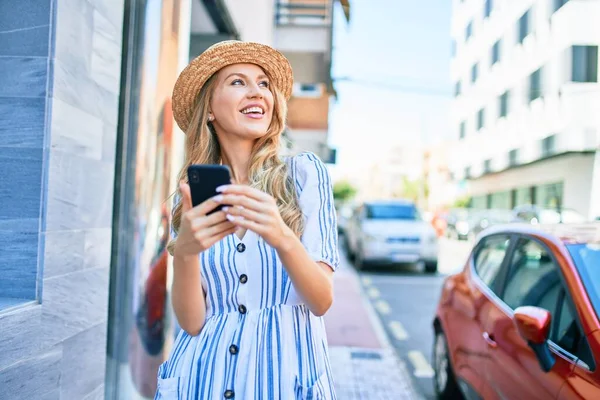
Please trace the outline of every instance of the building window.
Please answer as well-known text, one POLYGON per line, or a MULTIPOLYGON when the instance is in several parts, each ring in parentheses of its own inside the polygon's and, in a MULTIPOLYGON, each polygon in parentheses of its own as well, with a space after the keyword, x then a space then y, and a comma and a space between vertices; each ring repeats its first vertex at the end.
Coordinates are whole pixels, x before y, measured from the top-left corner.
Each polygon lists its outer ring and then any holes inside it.
POLYGON ((565 5, 570 0, 552 0, 553 2, 553 12, 555 12, 557 11, 565 5))
POLYGON ((491 65, 493 65, 499 62, 501 54, 500 53, 501 39, 497 40, 499 41, 496 41, 492 48, 492 60, 491 65))
POLYGON ((466 39, 464 40, 468 41, 469 39, 473 34, 473 21, 469 22, 466 28, 466 39))
POLYGON ((573 82, 598 82, 598 46, 572 46, 572 76, 571 78, 573 82))
POLYGON ((491 171, 491 159, 488 159, 484 161, 484 165, 483 167, 484 173, 490 173, 491 171))
POLYGON ((518 149, 514 149, 510 151, 509 150, 508 156, 509 160, 508 161, 510 168, 519 164, 519 151, 518 149))
POLYGON ((481 130, 484 126, 485 124, 485 109, 483 108, 479 110, 477 114, 477 130, 481 130))
POLYGON ((463 120, 460 124, 459 134, 459 138, 462 139, 466 136, 466 122, 464 121, 463 120))
POLYGON ((459 96, 461 93, 461 83, 459 80, 455 85, 455 97, 459 96))
POLYGON ((509 101, 509 91, 505 91, 499 98, 499 117, 506 117, 508 113, 509 101))
POLYGON ((541 144, 541 151, 542 157, 547 157, 552 155, 556 152, 555 143, 555 135, 552 135, 542 139, 541 144))
POLYGON ((490 16, 493 6, 493 1, 491 0, 485 0, 484 13, 484 18, 488 18, 490 16))
POLYGON ((530 19, 529 21, 530 16, 530 12, 529 10, 525 12, 525 14, 519 19, 518 26, 518 35, 519 43, 523 43, 524 39, 531 33, 530 30, 530 19))
POLYGON ((466 167, 464 171, 464 175, 466 179, 472 178, 471 177, 471 167, 466 167))
POLYGON ((471 75, 471 82, 474 83, 477 81, 478 77, 478 63, 477 63, 472 66, 471 75))
POLYGON ((531 74, 529 78, 529 98, 530 102, 542 96, 542 67, 531 74))

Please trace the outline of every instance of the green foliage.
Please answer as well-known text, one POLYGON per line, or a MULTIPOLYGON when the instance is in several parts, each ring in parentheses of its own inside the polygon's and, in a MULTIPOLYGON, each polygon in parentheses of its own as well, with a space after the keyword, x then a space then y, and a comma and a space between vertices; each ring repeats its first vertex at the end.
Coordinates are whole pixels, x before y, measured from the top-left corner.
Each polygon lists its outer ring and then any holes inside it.
POLYGON ((345 181, 340 181, 335 183, 333 187, 333 195, 335 200, 340 201, 346 201, 351 199, 357 194, 357 190, 349 181, 343 180, 345 181))

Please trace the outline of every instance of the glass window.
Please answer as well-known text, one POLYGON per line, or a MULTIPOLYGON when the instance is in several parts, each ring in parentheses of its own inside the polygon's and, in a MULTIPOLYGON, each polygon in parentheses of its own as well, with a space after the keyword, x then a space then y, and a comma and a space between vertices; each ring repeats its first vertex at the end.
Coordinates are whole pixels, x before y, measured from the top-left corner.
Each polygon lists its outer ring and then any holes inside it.
POLYGON ((500 236, 494 236, 486 238, 476 254, 474 263, 477 274, 488 287, 492 288, 495 281, 499 273, 508 249, 510 242, 510 237, 502 235, 500 236))
POLYGON ((530 22, 529 20, 530 16, 530 12, 529 10, 519 19, 518 26, 518 37, 519 43, 523 43, 524 39, 531 33, 530 30, 530 26, 529 28, 530 22))
POLYGON ((479 110, 477 116, 477 129, 479 130, 483 128, 485 124, 485 108, 484 110, 483 108, 479 110))
POLYGON ((598 82, 598 46, 572 46, 572 75, 571 80, 574 82, 598 82))
POLYGON ((477 81, 478 77, 478 65, 477 63, 472 66, 471 75, 471 82, 474 83, 477 81))
POLYGON ((500 61, 501 55, 500 51, 501 43, 501 39, 500 39, 493 45, 492 50, 492 60, 491 65, 493 65, 500 61))
POLYGON ((483 169, 484 169, 484 173, 488 173, 491 172, 491 159, 486 159, 488 160, 484 160, 484 164, 483 169))
POLYGON ((509 91, 505 91, 499 98, 499 117, 506 117, 508 113, 509 101, 509 91))
POLYGON ((531 74, 529 78, 529 100, 532 101, 542 96, 542 69, 540 68, 531 74))
POLYGON ((484 11, 484 17, 486 18, 490 16, 493 6, 493 1, 491 0, 485 0, 484 11))
POLYGON ((541 144, 541 152, 543 157, 546 157, 551 155, 555 153, 555 145, 556 139, 555 135, 552 135, 542 139, 541 144))
POLYGON ((588 244, 576 244, 567 246, 573 260, 578 271, 587 293, 596 311, 597 316, 600 318, 600 268, 597 267, 600 266, 600 243, 590 243, 588 244))
POLYGON ((469 22, 466 28, 466 42, 473 34, 473 21, 469 22))
POLYGON ((461 83, 459 80, 457 83, 456 81, 455 88, 455 96, 459 96, 461 93, 461 83))
POLYGON ((413 204, 387 204, 375 205, 371 204, 366 206, 366 214, 368 219, 391 219, 414 220, 419 219, 419 212, 413 204))
POLYGON ((505 290, 502 297, 505 303, 513 309, 522 306, 536 306, 544 308, 552 312, 554 311, 560 287, 560 278, 558 268, 550 256, 549 252, 537 242, 529 239, 520 239, 512 256, 510 264, 510 271, 505 290))
POLYGON ((519 164, 519 150, 517 149, 512 149, 514 150, 510 150, 508 155, 509 161, 509 166, 515 166, 519 164))
POLYGON ((466 122, 464 121, 463 120, 460 124, 459 138, 462 139, 466 136, 466 122))
POLYGON ((552 0, 553 2, 554 9, 552 10, 555 12, 557 11, 565 5, 570 0, 552 0))

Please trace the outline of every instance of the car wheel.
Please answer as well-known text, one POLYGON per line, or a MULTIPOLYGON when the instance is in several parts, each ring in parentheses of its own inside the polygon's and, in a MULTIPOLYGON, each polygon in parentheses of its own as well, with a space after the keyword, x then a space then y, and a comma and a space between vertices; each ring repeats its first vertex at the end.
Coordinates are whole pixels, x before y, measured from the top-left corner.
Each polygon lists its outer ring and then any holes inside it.
POLYGON ((434 387, 438 399, 443 400, 449 400, 462 399, 463 397, 458 386, 452 367, 449 356, 447 341, 443 331, 437 331, 435 337, 433 350, 434 376, 434 387))
POLYGON ((437 272, 438 270, 438 263, 437 261, 434 261, 430 262, 426 262, 425 265, 424 269, 426 273, 432 274, 437 272))

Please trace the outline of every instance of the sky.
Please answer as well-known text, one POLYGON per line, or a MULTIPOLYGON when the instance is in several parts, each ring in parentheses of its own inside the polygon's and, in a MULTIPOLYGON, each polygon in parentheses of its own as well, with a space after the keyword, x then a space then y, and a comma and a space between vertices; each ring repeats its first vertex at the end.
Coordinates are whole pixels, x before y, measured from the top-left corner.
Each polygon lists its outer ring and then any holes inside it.
POLYGON ((330 111, 329 144, 338 150, 338 161, 334 169, 341 173, 357 160, 376 159, 382 147, 398 144, 419 142, 434 143, 451 136, 452 128, 449 122, 449 107, 452 96, 452 85, 450 77, 451 40, 450 36, 451 0, 351 0, 351 23, 346 23, 340 7, 336 7, 334 19, 334 34, 332 75, 338 96, 330 111))

